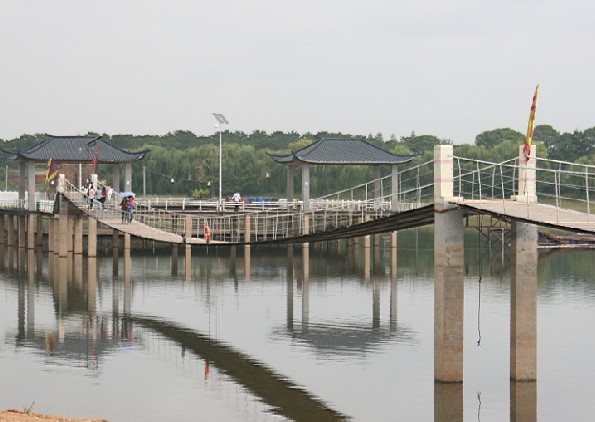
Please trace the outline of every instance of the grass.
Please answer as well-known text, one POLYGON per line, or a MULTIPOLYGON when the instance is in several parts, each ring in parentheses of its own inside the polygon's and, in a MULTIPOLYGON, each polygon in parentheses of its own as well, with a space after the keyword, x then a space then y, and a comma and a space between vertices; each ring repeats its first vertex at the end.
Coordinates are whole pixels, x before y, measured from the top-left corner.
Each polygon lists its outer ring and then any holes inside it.
POLYGON ((26 414, 30 414, 32 410, 35 403, 35 401, 33 401, 29 406, 25 406, 23 409, 23 413, 26 414))

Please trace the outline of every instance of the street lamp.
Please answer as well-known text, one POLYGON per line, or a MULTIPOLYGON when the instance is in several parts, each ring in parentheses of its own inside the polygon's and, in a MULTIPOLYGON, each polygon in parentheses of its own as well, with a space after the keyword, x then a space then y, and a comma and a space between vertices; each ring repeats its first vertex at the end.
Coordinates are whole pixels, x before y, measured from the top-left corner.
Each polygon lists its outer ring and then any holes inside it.
POLYGON ((222 135, 221 126, 230 124, 222 114, 212 113, 216 120, 217 120, 217 124, 215 126, 219 131, 219 207, 222 203, 222 135))

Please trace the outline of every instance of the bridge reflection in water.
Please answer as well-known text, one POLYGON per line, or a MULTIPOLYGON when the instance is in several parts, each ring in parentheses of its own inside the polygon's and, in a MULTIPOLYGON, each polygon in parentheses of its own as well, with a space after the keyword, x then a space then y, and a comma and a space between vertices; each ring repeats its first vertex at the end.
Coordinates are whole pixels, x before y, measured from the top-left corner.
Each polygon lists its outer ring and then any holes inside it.
MULTIPOLYGON (((112 313, 98 312, 98 259, 72 255, 64 259, 51 253, 47 261, 49 283, 54 293, 54 308, 59 321, 55 331, 40 332, 35 325, 35 293, 37 280, 43 275, 43 253, 7 247, 4 251, 9 260, 2 262, 4 271, 27 274, 27 282, 19 282, 18 329, 14 336, 17 345, 42 351, 52 360, 68 361, 69 365, 82 366, 94 370, 100 367, 102 356, 114 350, 135 345, 159 354, 165 349, 173 347, 178 350, 172 355, 183 356, 190 351, 204 361, 206 377, 211 370, 224 373, 270 406, 273 412, 294 420, 337 420, 348 419, 347 415, 332 409, 314 395, 304 390, 285 376, 213 337, 160 318, 134 314, 132 310, 133 292, 133 280, 127 276, 113 288, 112 313), (149 344, 156 341, 158 345, 151 348, 149 344)), ((387 340, 411 342, 415 335, 413 331, 397 323, 396 308, 397 285, 394 279, 391 283, 390 318, 385 329, 382 324, 378 289, 374 288, 372 298, 372 319, 369 325, 343 325, 335 328, 332 324, 309 324, 309 274, 300 268, 294 278, 293 254, 287 254, 287 325, 275 330, 274 335, 286 335, 308 344, 321 355, 332 353, 352 355, 361 348, 361 354, 387 340), (294 286, 302 289, 301 324, 294 323, 294 286)), ((434 383, 434 421, 463 420, 463 383, 434 383)), ((512 382, 510 386, 510 409, 513 420, 536 421, 536 383, 512 382)), ((481 400, 478 396, 478 412, 481 412, 481 400)), ((238 257, 229 249, 230 259, 238 257)), ((131 263, 124 262, 125 267, 131 268, 131 263)))

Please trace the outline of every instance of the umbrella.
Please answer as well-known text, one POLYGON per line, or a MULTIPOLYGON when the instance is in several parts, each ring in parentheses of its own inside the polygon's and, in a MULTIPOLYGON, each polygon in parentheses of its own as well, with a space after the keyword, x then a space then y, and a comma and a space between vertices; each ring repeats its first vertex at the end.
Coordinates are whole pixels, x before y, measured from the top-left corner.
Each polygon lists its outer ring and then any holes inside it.
POLYGON ((135 193, 130 191, 124 191, 126 192, 122 192, 121 191, 120 196, 123 197, 135 196, 135 193))

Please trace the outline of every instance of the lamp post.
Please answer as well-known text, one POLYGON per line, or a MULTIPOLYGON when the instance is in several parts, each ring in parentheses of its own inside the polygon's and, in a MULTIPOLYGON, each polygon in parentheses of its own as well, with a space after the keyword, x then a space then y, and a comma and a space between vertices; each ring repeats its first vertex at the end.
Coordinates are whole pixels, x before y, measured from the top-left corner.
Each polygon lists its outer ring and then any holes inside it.
POLYGON ((226 118, 221 114, 216 113, 212 113, 217 121, 216 127, 219 131, 219 196, 218 209, 222 204, 222 133, 221 126, 225 124, 225 125, 229 124, 226 118))

